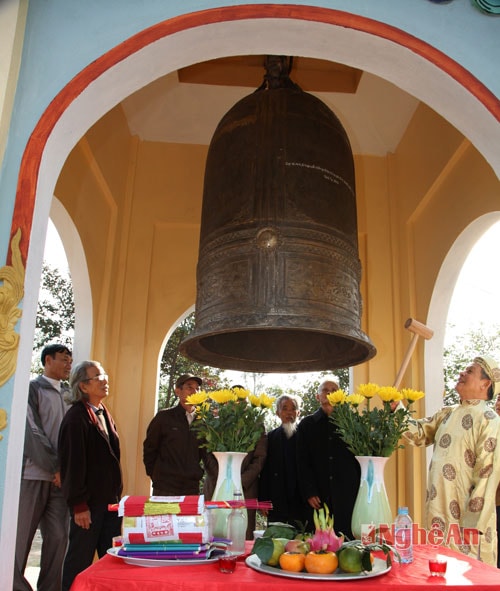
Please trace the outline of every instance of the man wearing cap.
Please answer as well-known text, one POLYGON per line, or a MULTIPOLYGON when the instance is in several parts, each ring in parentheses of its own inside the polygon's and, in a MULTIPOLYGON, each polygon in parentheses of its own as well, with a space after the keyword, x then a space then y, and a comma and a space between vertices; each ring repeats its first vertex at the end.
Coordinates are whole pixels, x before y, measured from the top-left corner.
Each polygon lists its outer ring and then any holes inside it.
POLYGON ((443 544, 493 566, 497 565, 497 549, 495 495, 500 479, 500 418, 488 403, 500 392, 500 369, 498 363, 488 355, 474 358, 473 362, 460 374, 455 388, 460 398, 460 405, 445 407, 429 418, 412 421, 412 429, 404 434, 405 439, 413 445, 422 446, 434 445, 434 449, 427 482, 426 519, 427 530, 441 531, 443 544))
POLYGON ((191 374, 184 374, 178 377, 175 387, 175 393, 179 400, 178 404, 172 408, 159 411, 148 426, 146 437, 143 444, 143 459, 146 471, 152 480, 153 486, 153 496, 172 496, 192 494, 199 494, 203 471, 200 462, 205 460, 206 454, 204 448, 200 448, 199 442, 195 434, 190 428, 190 424, 194 417, 194 407, 186 404, 186 398, 199 390, 203 379, 191 374))

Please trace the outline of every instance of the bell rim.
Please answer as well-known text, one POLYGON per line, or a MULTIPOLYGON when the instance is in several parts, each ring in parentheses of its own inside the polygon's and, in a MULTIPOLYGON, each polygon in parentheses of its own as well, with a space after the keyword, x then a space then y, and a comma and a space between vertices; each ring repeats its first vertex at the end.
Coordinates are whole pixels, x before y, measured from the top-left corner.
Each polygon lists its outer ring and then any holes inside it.
POLYGON ((209 332, 196 329, 181 342, 179 349, 183 355, 199 363, 219 369, 264 373, 302 373, 341 369, 358 365, 368 361, 376 355, 377 349, 366 334, 357 329, 354 334, 339 333, 320 330, 315 328, 279 327, 260 327, 225 329, 209 332), (272 339, 274 332, 285 338, 287 333, 296 333, 300 330, 303 334, 305 339, 311 339, 312 334, 327 340, 331 338, 336 347, 341 342, 351 343, 350 347, 340 352, 337 350, 334 355, 327 352, 323 355, 319 355, 314 359, 279 359, 245 358, 228 355, 228 351, 222 352, 207 348, 207 343, 213 343, 216 338, 224 337, 229 335, 234 338, 239 334, 244 335, 258 331, 264 331, 268 340, 272 339))

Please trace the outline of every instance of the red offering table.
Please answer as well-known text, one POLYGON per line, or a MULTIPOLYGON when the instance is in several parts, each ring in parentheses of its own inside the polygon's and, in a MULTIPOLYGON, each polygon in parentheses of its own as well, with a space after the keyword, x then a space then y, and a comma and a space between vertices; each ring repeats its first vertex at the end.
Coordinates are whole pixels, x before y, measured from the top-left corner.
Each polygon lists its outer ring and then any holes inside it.
MULTIPOLYGON (((250 568, 242 561, 238 561, 234 574, 223 574, 219 572, 217 562, 207 564, 193 565, 154 567, 150 568, 125 564, 122 559, 107 555, 80 574, 74 581, 70 591, 155 591, 159 589, 171 591, 227 591, 229 587, 233 591, 259 591, 271 583, 273 591, 321 591, 332 585, 329 581, 297 579, 267 575, 250 568)), ((403 588, 407 591, 423 591, 425 587, 444 587, 448 590, 460 589, 466 586, 473 586, 475 591, 495 591, 500 588, 500 570, 451 550, 440 547, 437 552, 448 557, 446 578, 429 577, 428 559, 436 555, 436 549, 430 546, 414 546, 414 562, 408 565, 399 565, 396 561, 388 573, 371 578, 335 581, 337 591, 380 591, 382 585, 385 591, 398 591, 403 588)))

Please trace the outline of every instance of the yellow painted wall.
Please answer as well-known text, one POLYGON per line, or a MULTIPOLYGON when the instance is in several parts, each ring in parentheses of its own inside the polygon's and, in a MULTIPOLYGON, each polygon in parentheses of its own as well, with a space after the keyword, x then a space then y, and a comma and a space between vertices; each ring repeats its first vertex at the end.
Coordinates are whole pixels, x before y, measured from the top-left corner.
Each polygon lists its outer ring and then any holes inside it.
POLYGON ((407 278, 409 286, 408 294, 402 293, 402 300, 408 299, 408 307, 422 318, 426 317, 434 284, 442 262, 457 236, 470 222, 484 213, 498 208, 499 187, 498 182, 490 167, 466 139, 431 110, 421 104, 417 111, 396 156, 394 202, 398 212, 397 220, 399 236, 398 242, 404 255, 401 259, 400 273, 407 278))
POLYGON ((166 335, 180 316, 194 303, 203 174, 207 148, 198 146, 155 144, 144 143, 130 136, 120 109, 116 108, 92 128, 70 154, 54 192, 67 209, 80 234, 88 262, 94 313, 93 357, 102 362, 110 376, 111 385, 108 403, 122 434, 123 468, 128 492, 146 492, 149 485, 142 462, 142 444, 147 426, 155 411, 158 364, 162 345, 166 335))

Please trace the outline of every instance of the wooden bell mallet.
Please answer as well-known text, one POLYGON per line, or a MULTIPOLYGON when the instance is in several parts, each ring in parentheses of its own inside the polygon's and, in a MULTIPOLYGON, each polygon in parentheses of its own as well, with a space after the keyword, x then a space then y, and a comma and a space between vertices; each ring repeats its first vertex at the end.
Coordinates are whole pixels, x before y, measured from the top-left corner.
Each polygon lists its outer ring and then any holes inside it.
POLYGON ((405 323, 404 327, 414 334, 412 338, 394 383, 394 388, 399 388, 401 382, 417 343, 418 338, 420 336, 427 340, 431 339, 434 333, 435 332, 415 319, 409 318, 405 323))

